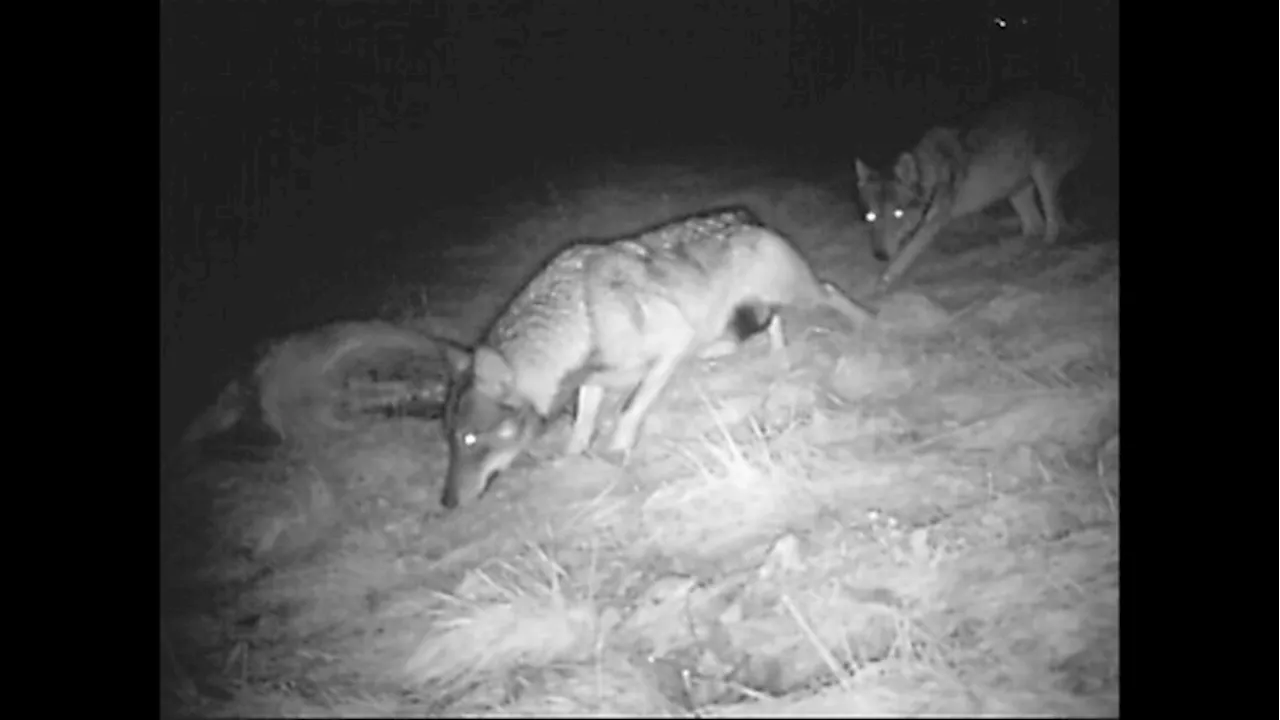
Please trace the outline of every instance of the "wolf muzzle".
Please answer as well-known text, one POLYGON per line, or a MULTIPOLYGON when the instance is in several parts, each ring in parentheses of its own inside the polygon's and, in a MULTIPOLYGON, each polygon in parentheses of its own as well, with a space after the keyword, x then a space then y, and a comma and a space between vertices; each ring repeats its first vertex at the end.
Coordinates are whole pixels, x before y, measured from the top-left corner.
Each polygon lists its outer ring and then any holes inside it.
POLYGON ((887 262, 896 258, 902 250, 933 217, 935 210, 934 204, 938 193, 935 189, 921 205, 907 210, 904 222, 891 228, 886 232, 873 235, 872 249, 874 258, 882 262, 887 262))
POLYGON ((459 453, 452 454, 441 498, 441 505, 447 509, 451 509, 474 502, 484 494, 495 479, 512 464, 516 458, 523 450, 523 446, 518 446, 493 450, 477 458, 458 457, 459 453))
POLYGON ((903 233, 900 231, 890 235, 882 236, 876 236, 872 244, 872 252, 875 259, 881 262, 889 262, 896 256, 903 243, 903 233))
POLYGON ((451 509, 473 502, 481 496, 497 474, 497 469, 489 467, 486 457, 473 459, 453 457, 450 462, 441 499, 442 506, 451 509))
POLYGON ((453 509, 478 499, 496 475, 496 471, 483 475, 475 469, 456 471, 451 467, 447 475, 441 499, 441 505, 447 509, 453 509))

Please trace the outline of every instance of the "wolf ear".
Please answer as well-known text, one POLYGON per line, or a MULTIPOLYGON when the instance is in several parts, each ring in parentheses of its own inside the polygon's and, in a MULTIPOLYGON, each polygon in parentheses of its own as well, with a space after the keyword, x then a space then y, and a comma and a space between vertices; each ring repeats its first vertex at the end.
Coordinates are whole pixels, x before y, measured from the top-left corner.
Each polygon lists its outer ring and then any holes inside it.
POLYGON ((898 159, 894 169, 896 177, 901 183, 908 185, 915 185, 919 179, 918 167, 915 157, 910 153, 903 153, 898 159))
POLYGON ((858 179, 858 185, 861 186, 865 185, 873 179, 874 171, 859 158, 855 160, 855 167, 858 179))
POLYGON ((476 387, 481 390, 484 394, 496 397, 504 396, 514 381, 514 374, 510 366, 506 361, 496 350, 482 345, 474 351, 473 367, 476 387))
POLYGON ((458 376, 465 374, 473 366, 474 360, 473 352, 461 345, 447 340, 439 340, 445 358, 453 375, 458 376))

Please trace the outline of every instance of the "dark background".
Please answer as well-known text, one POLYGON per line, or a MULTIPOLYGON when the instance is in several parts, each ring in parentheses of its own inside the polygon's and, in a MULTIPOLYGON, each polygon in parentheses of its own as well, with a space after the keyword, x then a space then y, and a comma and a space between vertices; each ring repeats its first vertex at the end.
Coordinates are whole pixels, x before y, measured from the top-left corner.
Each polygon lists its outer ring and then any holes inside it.
POLYGON ((1118 117, 1118 6, 1109 0, 870 0, 591 1, 585 0, 414 2, 164 2, 161 7, 161 443, 252 358, 256 341, 335 319, 371 317, 391 270, 402 281, 429 283, 449 265, 398 267, 403 228, 430 225, 451 239, 482 235, 486 208, 568 168, 610 161, 689 157, 717 146, 797 165, 846 167, 855 155, 881 161, 912 144, 925 127, 1006 92, 1034 86, 1084 97, 1099 116, 1118 117), (328 207, 323 228, 309 222, 335 166, 348 175, 339 213, 328 207))

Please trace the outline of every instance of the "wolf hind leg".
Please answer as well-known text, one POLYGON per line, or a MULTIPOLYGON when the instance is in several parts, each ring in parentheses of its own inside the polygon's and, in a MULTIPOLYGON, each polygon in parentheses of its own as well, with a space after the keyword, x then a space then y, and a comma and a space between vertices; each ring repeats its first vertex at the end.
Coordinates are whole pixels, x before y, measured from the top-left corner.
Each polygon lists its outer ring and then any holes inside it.
POLYGON ((774 356, 780 356, 786 361, 786 340, 782 317, 779 313, 780 308, 778 304, 757 301, 740 307, 736 313, 746 313, 752 320, 752 328, 758 328, 751 333, 764 332, 768 336, 771 352, 774 356))
POLYGON ((1046 218, 1045 222, 1044 239, 1045 244, 1054 244, 1062 233, 1065 223, 1058 194, 1062 178, 1062 174, 1054 169, 1048 162, 1037 162, 1032 167, 1031 174, 1040 197, 1040 201, 1044 208, 1046 218))
POLYGON ((771 351, 776 354, 782 354, 785 358, 786 344, 785 332, 782 323, 781 316, 775 313, 769 321, 768 329, 768 333, 770 341, 771 351))
POLYGON ((1045 219, 1041 214, 1036 202, 1036 184, 1028 183, 1026 187, 1013 194, 1009 199, 1020 220, 1022 229, 1022 236, 1027 237, 1038 236, 1046 231, 1045 219))
POLYGON ((735 309, 724 332, 713 342, 697 352, 697 358, 705 360, 723 358, 736 352, 740 346, 757 333, 765 330, 772 319, 770 308, 747 303, 735 309))

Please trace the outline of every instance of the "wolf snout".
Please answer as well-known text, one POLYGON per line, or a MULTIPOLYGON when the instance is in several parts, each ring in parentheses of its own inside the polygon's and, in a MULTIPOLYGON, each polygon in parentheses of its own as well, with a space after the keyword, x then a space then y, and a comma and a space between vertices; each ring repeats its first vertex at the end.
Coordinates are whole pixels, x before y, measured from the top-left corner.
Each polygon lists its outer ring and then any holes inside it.
POLYGON ((470 476, 446 479, 445 485, 440 502, 441 506, 449 511, 465 504, 469 504, 486 494, 490 486, 497 478, 500 473, 500 469, 490 469, 482 476, 470 476))
POLYGON ((883 262, 887 262, 890 258, 888 253, 882 248, 873 248, 873 257, 877 260, 883 262))

